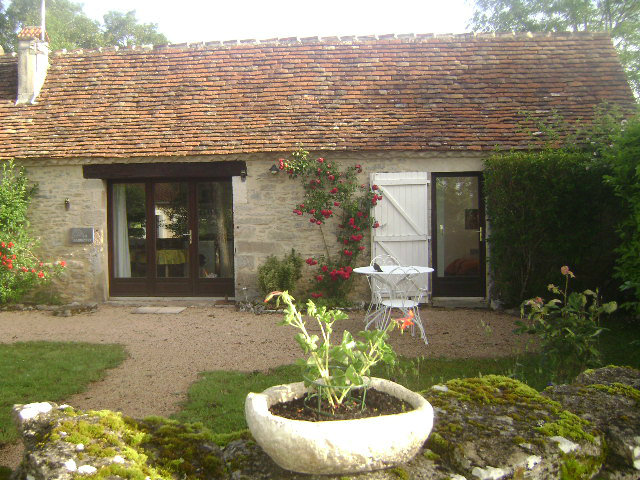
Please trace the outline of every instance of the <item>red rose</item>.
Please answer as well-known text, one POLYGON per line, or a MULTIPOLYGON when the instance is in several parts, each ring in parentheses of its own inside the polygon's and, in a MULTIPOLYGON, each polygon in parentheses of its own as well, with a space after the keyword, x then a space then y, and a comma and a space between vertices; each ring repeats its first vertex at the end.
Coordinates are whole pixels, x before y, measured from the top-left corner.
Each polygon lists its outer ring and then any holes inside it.
POLYGON ((360 251, 361 251, 365 250, 365 246, 360 246, 358 247, 360 251))
POLYGON ((338 207, 339 205, 340 207, 340 202, 334 202, 334 206, 338 207))
POLYGON ((323 294, 319 293, 311 293, 311 295, 312 297, 317 299, 318 298, 319 298, 323 296, 323 294))
POLYGON ((330 181, 334 181, 335 180, 335 176, 333 175, 329 175, 328 178, 330 181))
POLYGON ((334 194, 338 192, 338 188, 334 187, 330 192, 332 194, 334 194))
POLYGON ((322 275, 318 275, 315 277, 318 282, 321 282, 323 280, 323 276, 322 275))
POLYGON ((11 248, 15 245, 11 242, 9 242, 7 245, 8 248, 11 248))
POLYGON ((324 158, 318 158, 318 160, 316 160, 320 163, 323 163, 324 162, 324 158))
POLYGON ((328 266, 324 265, 321 268, 321 269, 323 272, 327 272, 328 270, 328 266))
POLYGON ((373 225, 373 228, 378 228, 380 226, 379 222, 376 221, 373 225))
POLYGON ((377 190, 379 187, 378 186, 374 184, 372 187, 372 190, 377 190))

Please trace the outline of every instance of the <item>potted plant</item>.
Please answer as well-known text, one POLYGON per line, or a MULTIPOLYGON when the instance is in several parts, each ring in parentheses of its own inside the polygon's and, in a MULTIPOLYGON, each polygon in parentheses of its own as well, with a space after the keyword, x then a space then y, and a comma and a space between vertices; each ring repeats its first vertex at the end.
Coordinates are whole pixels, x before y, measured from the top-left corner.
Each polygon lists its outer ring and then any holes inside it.
POLYGON ((286 305, 283 323, 299 329, 296 339, 309 358, 301 363, 305 366, 304 382, 272 387, 261 393, 248 393, 245 405, 246 420, 253 437, 266 453, 282 468, 302 473, 337 474, 361 472, 385 468, 409 461, 415 456, 430 433, 433 423, 433 408, 423 397, 391 381, 367 376, 370 368, 378 362, 394 363, 396 358, 392 348, 386 342, 389 331, 397 326, 402 330, 412 324, 412 315, 402 319, 390 321, 385 329, 359 332, 363 340, 357 340, 346 330, 339 345, 331 345, 331 337, 334 322, 348 317, 342 311, 316 307, 312 300, 307 303, 306 315, 315 319, 319 325, 321 338, 307 329, 302 312, 298 311, 291 296, 286 292, 272 292, 266 301, 277 295, 286 305), (377 397, 386 398, 396 405, 396 413, 370 416, 367 397, 373 398, 377 397), (271 411, 287 410, 287 405, 295 414, 292 419, 271 411), (315 421, 304 419, 306 416, 315 417, 315 421))

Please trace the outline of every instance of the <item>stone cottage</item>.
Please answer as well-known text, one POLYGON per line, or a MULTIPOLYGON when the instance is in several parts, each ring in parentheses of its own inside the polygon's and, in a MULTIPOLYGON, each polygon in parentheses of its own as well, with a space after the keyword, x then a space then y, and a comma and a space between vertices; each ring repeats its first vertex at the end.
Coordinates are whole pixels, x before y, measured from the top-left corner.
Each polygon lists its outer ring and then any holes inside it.
POLYGON ((66 292, 79 301, 134 296, 226 296, 239 298, 256 291, 256 269, 269 254, 281 255, 294 247, 305 256, 322 251, 316 228, 290 212, 303 193, 298 184, 270 171, 272 166, 299 146, 331 161, 363 164, 362 180, 380 185, 386 197, 374 213, 381 225, 370 242, 373 253, 392 253, 408 264, 433 266, 433 296, 485 297, 486 293, 485 228, 482 188, 482 160, 495 148, 525 148, 531 137, 519 127, 525 114, 541 120, 556 112, 570 122, 591 120, 595 107, 605 102, 630 110, 636 105, 609 37, 604 34, 433 35, 286 39, 51 52, 37 27, 21 31, 19 53, 0 55, 0 157, 26 166, 29 178, 40 185, 30 214, 45 257, 67 261, 66 292))

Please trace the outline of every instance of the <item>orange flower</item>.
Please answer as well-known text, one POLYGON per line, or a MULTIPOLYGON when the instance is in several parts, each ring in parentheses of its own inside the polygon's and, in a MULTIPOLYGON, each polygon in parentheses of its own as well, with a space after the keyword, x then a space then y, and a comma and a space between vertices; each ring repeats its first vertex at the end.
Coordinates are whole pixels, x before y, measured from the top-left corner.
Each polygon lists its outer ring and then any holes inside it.
POLYGON ((414 320, 414 314, 413 310, 409 310, 407 315, 408 316, 403 318, 397 319, 398 324, 401 330, 402 331, 403 331, 408 327, 414 325, 413 318, 414 320))

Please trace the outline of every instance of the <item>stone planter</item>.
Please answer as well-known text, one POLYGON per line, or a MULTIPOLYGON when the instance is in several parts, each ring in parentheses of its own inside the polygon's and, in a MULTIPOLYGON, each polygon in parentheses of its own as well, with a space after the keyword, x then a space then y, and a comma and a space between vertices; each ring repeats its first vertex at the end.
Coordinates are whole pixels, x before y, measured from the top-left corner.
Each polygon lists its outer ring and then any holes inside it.
POLYGON ((257 443, 281 468, 301 473, 326 474, 338 474, 370 471, 389 467, 410 461, 418 452, 431 431, 433 424, 433 408, 422 396, 390 381, 372 377, 370 386, 407 402, 416 409, 405 413, 352 420, 313 422, 293 420, 273 415, 268 411, 271 405, 301 397, 307 390, 302 382, 272 387, 259 394, 249 392, 245 405, 245 416, 250 430, 257 443))

